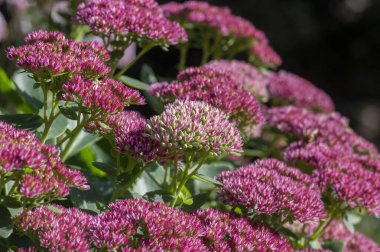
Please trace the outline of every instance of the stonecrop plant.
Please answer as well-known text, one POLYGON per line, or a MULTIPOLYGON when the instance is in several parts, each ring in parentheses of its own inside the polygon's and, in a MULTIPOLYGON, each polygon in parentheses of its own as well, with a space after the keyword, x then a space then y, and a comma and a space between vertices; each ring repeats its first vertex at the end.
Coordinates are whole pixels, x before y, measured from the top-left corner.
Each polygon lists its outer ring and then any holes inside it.
MULTIPOLYGON (((17 68, 11 80, 1 71, 0 91, 11 97, 8 108, 0 111, 0 251, 175 251, 182 252, 213 251, 317 251, 380 252, 376 243, 354 229, 360 218, 367 215, 380 216, 380 155, 375 146, 358 135, 350 128, 348 119, 336 112, 332 99, 323 91, 301 77, 278 68, 282 60, 269 43, 265 34, 244 18, 234 15, 229 8, 198 1, 160 5, 154 0, 83 0, 68 2, 66 28, 59 32, 51 29, 55 25, 39 27, 25 36, 24 43, 9 47, 5 55, 17 68), (130 68, 154 48, 177 51, 180 57, 176 66, 170 66, 175 75, 158 76, 148 64, 142 65, 140 80, 131 77, 130 68), (200 51, 199 65, 188 66, 187 56, 191 49, 200 51), (135 56, 127 62, 122 60, 131 48, 137 48, 135 56)), ((160 64, 165 64, 165 59, 159 58, 160 64)))

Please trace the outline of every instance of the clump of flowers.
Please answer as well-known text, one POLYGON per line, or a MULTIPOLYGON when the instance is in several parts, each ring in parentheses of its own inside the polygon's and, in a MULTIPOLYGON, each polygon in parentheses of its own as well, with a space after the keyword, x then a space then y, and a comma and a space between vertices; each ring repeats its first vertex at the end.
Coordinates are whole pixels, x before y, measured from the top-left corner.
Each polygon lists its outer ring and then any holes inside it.
POLYGON ((292 247, 286 238, 282 237, 273 230, 264 225, 256 223, 251 225, 247 219, 239 217, 234 217, 227 213, 212 209, 205 210, 198 210, 195 215, 199 217, 206 229, 206 234, 202 237, 204 243, 208 245, 210 251, 254 251, 258 250, 267 251, 292 251, 292 247))
POLYGON ((17 66, 32 74, 34 78, 37 82, 48 83, 50 89, 54 89, 59 90, 61 84, 65 81, 73 76, 79 75, 91 79, 109 75, 110 69, 105 63, 111 58, 105 48, 95 42, 75 42, 68 39, 61 32, 49 32, 42 30, 27 35, 25 39, 26 44, 17 48, 11 46, 7 52, 7 57, 16 61, 17 66))
MULTIPOLYGON (((57 205, 53 205, 49 207, 41 207, 28 212, 20 217, 17 221, 17 225, 21 230, 34 236, 38 237, 40 247, 52 251, 90 251, 90 243, 87 229, 91 222, 93 217, 74 208, 66 209, 57 205), (53 206, 54 211, 50 210, 53 206)), ((29 248, 30 250, 34 251, 33 248, 29 248)))
POLYGON ((219 156, 223 154, 238 153, 242 150, 242 140, 236 126, 228 121, 228 115, 220 110, 204 102, 190 101, 183 101, 179 100, 171 104, 165 105, 165 111, 160 115, 152 117, 148 121, 147 130, 145 134, 150 138, 159 142, 165 148, 174 149, 180 155, 190 153, 199 153, 205 155, 219 156))
POLYGON ((120 202, 110 204, 109 208, 110 210, 101 214, 95 218, 90 227, 90 235, 94 245, 98 248, 105 248, 109 250, 134 248, 139 249, 141 245, 150 248, 167 248, 178 249, 182 247, 181 241, 192 244, 193 243, 200 245, 200 242, 196 240, 204 234, 204 227, 198 219, 177 209, 171 208, 161 203, 151 203, 140 199, 132 200, 128 199, 120 202))
MULTIPOLYGON (((192 1, 188 1, 184 3, 178 3, 172 2, 162 6, 165 15, 171 19, 180 22, 182 26, 186 29, 190 39, 190 44, 184 46, 185 51, 189 45, 196 48, 202 48, 203 54, 202 63, 206 63, 209 57, 216 58, 228 57, 231 58, 235 55, 241 52, 249 52, 251 47, 256 43, 260 41, 267 41, 263 32, 259 30, 248 21, 240 17, 233 15, 229 9, 225 7, 219 7, 211 5, 205 2, 192 1)), ((268 62, 268 55, 261 53, 256 55, 261 59, 260 63, 268 62)), ((282 63, 277 61, 267 64, 273 66, 272 63, 282 63)))
POLYGON ((85 179, 79 171, 69 169, 63 164, 59 158, 60 152, 58 148, 52 146, 44 145, 31 133, 23 130, 19 130, 5 123, 0 122, 0 193, 4 188, 5 182, 14 181, 13 187, 6 194, 7 197, 16 197, 20 194, 23 204, 37 204, 42 203, 46 200, 52 200, 58 198, 66 197, 69 193, 71 188, 76 188, 84 190, 88 189, 86 177, 85 179))
POLYGON ((212 67, 217 71, 226 72, 239 84, 246 90, 253 94, 259 101, 265 102, 269 98, 268 87, 268 80, 266 76, 257 69, 251 65, 243 61, 234 60, 230 61, 224 60, 214 60, 206 65, 212 67))
POLYGON ((217 178, 223 185, 218 191, 218 193, 224 203, 234 206, 242 206, 247 209, 250 213, 257 215, 263 214, 268 215, 275 215, 280 217, 281 222, 296 220, 303 222, 310 221, 318 221, 323 220, 326 216, 323 203, 320 198, 320 192, 317 187, 312 181, 311 178, 294 168, 289 167, 280 161, 272 159, 260 160, 248 166, 239 169, 235 171, 222 172, 217 178))
POLYGON ((189 68, 179 73, 176 80, 171 83, 158 83, 151 86, 149 90, 150 93, 166 102, 172 102, 177 99, 185 99, 195 101, 202 101, 207 103, 224 111, 230 115, 230 120, 234 122, 238 125, 239 129, 244 130, 245 127, 261 123, 264 119, 259 105, 254 96, 243 87, 242 83, 235 81, 229 73, 219 70, 214 67, 205 66, 196 68, 189 68))
POLYGON ((299 107, 307 107, 314 108, 329 112, 334 110, 334 105, 330 97, 323 91, 318 88, 308 81, 294 74, 283 71, 277 73, 273 72, 269 74, 268 78, 270 93, 272 99, 293 104, 299 107))

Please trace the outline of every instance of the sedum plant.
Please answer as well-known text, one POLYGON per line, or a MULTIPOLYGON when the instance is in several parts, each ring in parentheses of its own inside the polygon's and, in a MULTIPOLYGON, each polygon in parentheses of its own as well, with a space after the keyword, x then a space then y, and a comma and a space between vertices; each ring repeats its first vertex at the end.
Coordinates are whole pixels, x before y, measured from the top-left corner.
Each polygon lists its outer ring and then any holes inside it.
POLYGON ((348 119, 336 112, 332 99, 310 82, 292 73, 274 70, 281 65, 281 59, 271 47, 264 33, 248 21, 235 15, 227 8, 196 1, 160 5, 154 0, 85 0, 71 2, 67 33, 41 29, 26 35, 23 45, 8 47, 7 58, 20 69, 14 72, 14 86, 3 73, 0 90, 15 94, 14 108, 0 115, 0 251, 314 251, 380 251, 379 247, 367 237, 355 230, 355 226, 363 215, 380 216, 380 156, 375 146, 356 134, 350 127, 348 119), (142 66, 139 80, 132 78, 130 68, 155 46, 167 50, 174 45, 180 52, 177 76, 157 76, 147 64, 142 66), (200 65, 186 68, 188 49, 201 51, 200 65), (137 44, 137 55, 127 63, 120 59, 137 44))

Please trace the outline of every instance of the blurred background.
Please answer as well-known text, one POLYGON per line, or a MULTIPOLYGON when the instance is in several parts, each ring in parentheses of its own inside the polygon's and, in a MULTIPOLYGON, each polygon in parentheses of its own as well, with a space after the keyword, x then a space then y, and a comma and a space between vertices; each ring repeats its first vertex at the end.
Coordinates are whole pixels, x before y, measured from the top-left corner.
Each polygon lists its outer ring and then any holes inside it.
MULTIPOLYGON (((351 126, 362 136, 380 146, 380 0, 232 0, 214 0, 209 2, 214 5, 227 6, 236 14, 250 20, 257 27, 265 32, 272 45, 282 57, 284 62, 282 68, 295 73, 309 80, 330 94, 336 105, 337 110, 351 120, 351 126)), ((5 59, 4 50, 11 44, 21 44, 24 34, 32 30, 42 27, 64 31, 70 31, 64 17, 70 17, 68 2, 76 1, 30 0, 0 0, 0 65, 10 76, 15 68, 5 59)), ((178 54, 175 49, 165 52, 158 48, 149 53, 143 60, 152 66, 156 73, 162 76, 174 76, 176 72, 175 64, 178 60, 178 54)), ((379 220, 369 218, 364 220, 359 228, 362 232, 370 236, 380 244, 380 227, 379 220)), ((139 70, 141 63, 135 65, 130 74, 138 77, 139 70)), ((5 106, 0 95, 0 107, 5 106)), ((162 4, 170 1, 157 1, 162 4)), ((194 51, 194 59, 198 56, 194 51)))

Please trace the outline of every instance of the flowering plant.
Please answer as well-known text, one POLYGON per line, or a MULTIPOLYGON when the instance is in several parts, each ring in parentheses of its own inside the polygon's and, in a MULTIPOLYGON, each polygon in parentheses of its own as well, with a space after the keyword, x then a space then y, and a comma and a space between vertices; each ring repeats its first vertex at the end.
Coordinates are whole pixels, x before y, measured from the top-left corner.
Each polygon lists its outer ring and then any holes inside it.
POLYGON ((13 76, 13 84, 2 71, 0 91, 16 98, 8 101, 11 106, 0 113, 0 251, 282 251, 380 251, 376 244, 353 228, 360 216, 372 215, 380 218, 380 156, 376 148, 350 128, 348 120, 337 112, 330 97, 307 80, 283 70, 276 71, 282 60, 270 45, 264 33, 246 20, 233 14, 228 8, 216 7, 204 2, 191 1, 161 5, 154 0, 85 0, 70 2, 69 34, 42 29, 26 35, 23 45, 8 47, 6 57, 20 69, 13 76), (178 72, 176 76, 158 77, 147 64, 142 67, 140 81, 129 76, 130 67, 154 47, 179 51, 178 72), (199 66, 186 67, 189 49, 203 52, 199 66), (136 45, 139 53, 127 63, 123 61, 124 54, 136 45), (237 54, 246 61, 233 60, 237 54))

